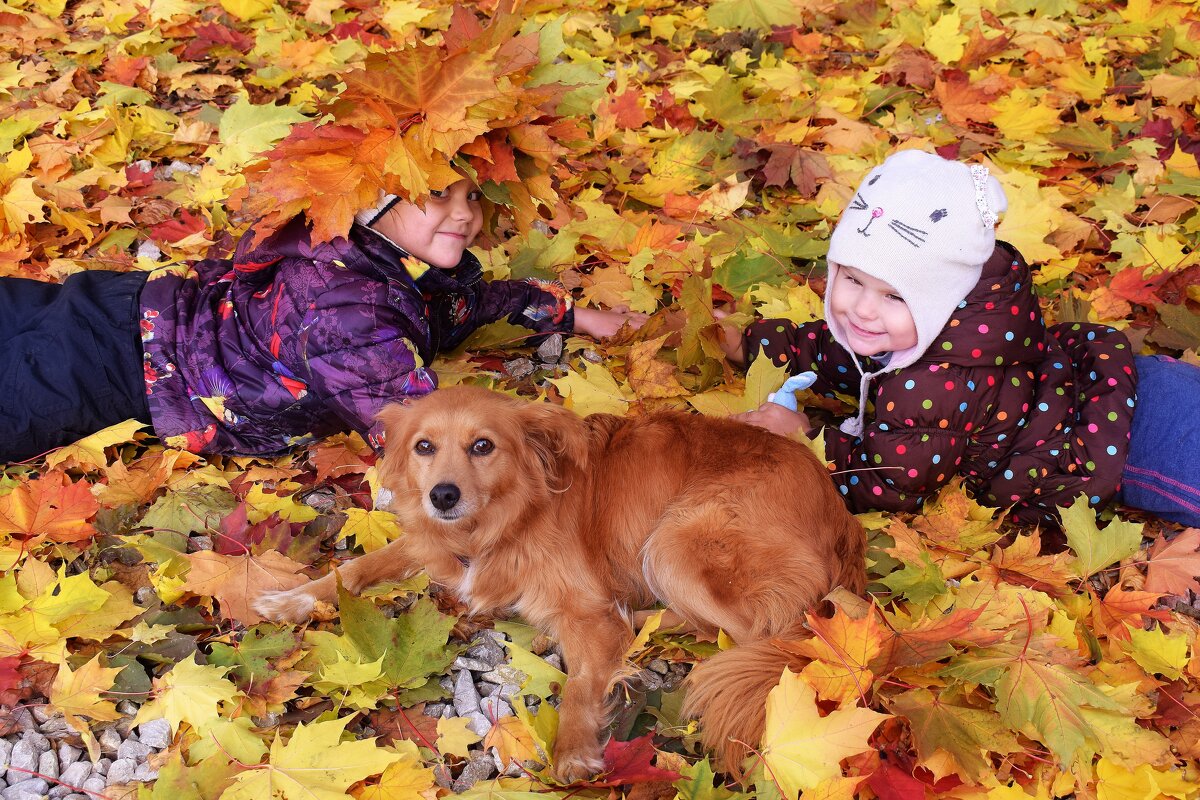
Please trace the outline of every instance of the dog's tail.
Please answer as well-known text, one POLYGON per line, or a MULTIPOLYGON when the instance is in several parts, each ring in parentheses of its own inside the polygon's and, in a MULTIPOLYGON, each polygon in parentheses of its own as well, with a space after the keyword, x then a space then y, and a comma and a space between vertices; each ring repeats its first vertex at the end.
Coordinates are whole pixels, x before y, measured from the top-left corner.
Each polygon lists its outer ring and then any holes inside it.
POLYGON ((687 680, 687 693, 683 709, 685 717, 700 717, 703 746, 714 754, 717 768, 741 778, 741 764, 752 748, 758 748, 765 727, 766 703, 769 694, 779 681, 790 657, 768 640, 760 640, 738 645, 715 655, 693 669, 687 680))

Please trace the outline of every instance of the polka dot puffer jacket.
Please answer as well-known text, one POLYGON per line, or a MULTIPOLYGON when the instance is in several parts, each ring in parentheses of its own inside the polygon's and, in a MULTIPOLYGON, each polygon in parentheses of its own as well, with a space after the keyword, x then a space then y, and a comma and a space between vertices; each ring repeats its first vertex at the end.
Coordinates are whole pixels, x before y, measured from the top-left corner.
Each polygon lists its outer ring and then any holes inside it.
MULTIPOLYGON (((1057 522, 1057 509, 1085 494, 1095 507, 1106 503, 1115 495, 1127 452, 1137 383, 1130 343, 1120 332, 1106 326, 1081 323, 1045 324, 1025 261, 1009 244, 999 242, 980 279, 921 359, 909 367, 880 374, 869 392, 870 403, 862 436, 853 437, 832 426, 824 428, 827 458, 834 464, 833 479, 852 510, 914 510, 954 476, 961 475, 980 503, 1011 509, 1011 517, 1023 523, 1057 522)), ((835 341, 824 321, 798 325, 782 320, 761 320, 746 329, 746 352, 762 354, 795 373, 812 369, 819 377, 812 390, 830 397, 857 398, 859 375, 850 353, 835 341)), ((882 364, 864 357, 863 373, 884 369, 882 364)))

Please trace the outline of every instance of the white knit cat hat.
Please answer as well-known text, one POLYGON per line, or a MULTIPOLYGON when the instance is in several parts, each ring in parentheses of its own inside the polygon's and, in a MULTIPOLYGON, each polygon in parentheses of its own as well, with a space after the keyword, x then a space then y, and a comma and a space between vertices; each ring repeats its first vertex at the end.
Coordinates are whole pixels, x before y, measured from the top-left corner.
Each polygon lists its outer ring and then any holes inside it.
MULTIPOLYGON (((891 354, 886 370, 901 369, 917 361, 939 335, 953 312, 980 280, 981 268, 994 252, 996 217, 1008 207, 1002 187, 983 165, 969 165, 913 149, 895 153, 867 175, 833 231, 827 258, 829 271, 825 303, 825 317, 836 340, 849 351, 848 338, 830 313, 829 301, 842 265, 849 265, 892 286, 905 301, 915 323, 918 339, 913 347, 891 354)), ((861 413, 869 376, 863 375, 858 430, 846 431, 857 436, 861 431, 861 413)))

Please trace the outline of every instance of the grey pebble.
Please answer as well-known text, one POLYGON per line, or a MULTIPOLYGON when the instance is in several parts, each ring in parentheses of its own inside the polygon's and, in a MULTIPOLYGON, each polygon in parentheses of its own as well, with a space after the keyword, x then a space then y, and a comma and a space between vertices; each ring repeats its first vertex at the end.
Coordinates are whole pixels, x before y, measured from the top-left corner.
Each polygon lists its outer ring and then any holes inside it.
POLYGON ((69 793, 82 786, 92 773, 91 763, 84 761, 76 761, 64 769, 59 777, 60 784, 52 788, 51 796, 61 796, 69 793), (55 794, 57 790, 62 790, 59 794, 55 794))
POLYGON ((158 595, 153 587, 148 586, 139 588, 134 595, 135 603, 140 606, 146 607, 154 605, 158 599, 158 595))
POLYGON ((514 715, 514 711, 508 702, 498 697, 492 697, 481 698, 480 707, 480 712, 487 718, 492 721, 505 717, 514 715))
POLYGON ((105 776, 112 762, 111 758, 103 757, 93 764, 93 774, 100 776, 105 776))
POLYGON ((550 654, 542 659, 548 664, 556 669, 562 671, 563 667, 561 658, 556 654, 550 654))
POLYGON ((549 336, 538 346, 536 353, 539 359, 544 363, 549 364, 553 364, 558 362, 562 354, 563 348, 563 336, 557 333, 549 336))
POLYGON ((48 706, 35 705, 30 707, 30 710, 34 718, 38 724, 44 723, 55 716, 48 706))
POLYGON ((476 683, 476 687, 482 699, 496 695, 499 691, 501 687, 498 685, 482 681, 476 683))
POLYGON ((213 547, 212 537, 208 536, 193 534, 188 539, 188 552, 207 551, 211 551, 213 547))
POLYGON ((60 772, 60 767, 57 755, 53 750, 49 750, 40 754, 39 758, 37 771, 48 779, 58 779, 60 772))
POLYGON ((137 728, 139 738, 142 743, 154 749, 159 750, 169 747, 173 740, 170 723, 165 719, 158 719, 144 723, 137 728))
POLYGON ((104 778, 97 775, 93 775, 86 780, 80 787, 88 793, 95 795, 101 795, 107 786, 104 778))
POLYGON ((31 777, 32 773, 36 771, 40 753, 33 742, 27 736, 15 743, 8 760, 8 769, 6 775, 6 780, 10 786, 23 782, 31 777))
POLYGON ((453 669, 462 670, 469 670, 473 672, 488 672, 493 669, 494 665, 476 659, 460 656, 455 659, 452 665, 453 669))
POLYGON ((437 718, 442 716, 444 711, 450 707, 447 703, 431 702, 426 704, 423 710, 423 715, 425 716, 437 718))
POLYGON ((511 376, 518 379, 526 377, 536 371, 536 366, 532 360, 523 357, 514 359, 504 362, 504 370, 511 376))
POLYGON ((460 716, 465 716, 473 712, 478 712, 480 699, 478 692, 475 688, 471 672, 463 669, 458 673, 454 683, 453 694, 453 704, 456 714, 460 716))
POLYGON ((46 780, 38 778, 32 778, 20 782, 10 784, 0 795, 5 800, 41 800, 48 791, 49 785, 46 780))
POLYGON ((115 727, 110 727, 103 730, 97 737, 102 753, 110 756, 115 754, 122 741, 120 734, 115 727))
POLYGON ((464 715, 467 719, 467 728, 481 737, 486 736, 490 731, 492 727, 492 722, 478 710, 464 715))
POLYGON ((131 759, 122 758, 113 761, 106 774, 106 785, 123 784, 129 783, 133 781, 136 768, 135 762, 131 759))
POLYGON ((134 776, 134 780, 140 782, 147 782, 155 780, 158 775, 158 770, 150 767, 149 763, 143 762, 138 764, 134 776))
POLYGON ((60 716, 49 719, 38 727, 42 734, 55 739, 61 739, 76 733, 64 717, 60 716))
POLYGON ((521 671, 508 665, 502 665, 480 676, 481 680, 496 684, 515 684, 519 686, 525 679, 525 674, 521 671))
POLYGON ((82 753, 81 749, 73 746, 66 742, 60 742, 57 749, 57 753, 60 767, 64 769, 69 765, 78 761, 82 753))
POLYGON ((492 669, 505 660, 506 652, 500 644, 490 637, 477 637, 476 643, 465 652, 467 656, 487 665, 487 671, 492 669))
POLYGON ((153 752, 152 748, 140 741, 131 738, 122 741, 117 750, 117 760, 128 759, 135 762, 142 761, 153 752))
POLYGON ((646 666, 651 670, 659 674, 664 675, 668 673, 670 666, 664 659, 654 659, 646 666))
POLYGON ((13 748, 13 743, 7 739, 0 739, 0 778, 2 778, 4 772, 7 768, 10 762, 11 753, 13 748))
POLYGON ((451 786, 452 791, 460 793, 466 791, 479 781, 489 779, 497 770, 490 754, 480 753, 471 759, 451 786))

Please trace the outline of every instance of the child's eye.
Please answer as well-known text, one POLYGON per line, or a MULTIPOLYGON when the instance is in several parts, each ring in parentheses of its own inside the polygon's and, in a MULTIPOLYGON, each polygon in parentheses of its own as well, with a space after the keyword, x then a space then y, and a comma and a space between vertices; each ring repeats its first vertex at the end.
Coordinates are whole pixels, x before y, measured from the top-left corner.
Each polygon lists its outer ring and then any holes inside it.
POLYGON ((430 197, 439 199, 445 197, 447 194, 445 190, 440 190, 432 189, 428 192, 430 197))
POLYGON ((470 201, 474 202, 478 202, 482 200, 483 196, 482 192, 478 190, 473 190, 468 193, 467 198, 470 201))
POLYGON ((848 273, 843 273, 846 280, 856 285, 861 285, 859 281, 854 277, 848 273))
POLYGON ((903 298, 895 294, 886 294, 887 299, 898 302, 903 303, 905 302, 903 298))

